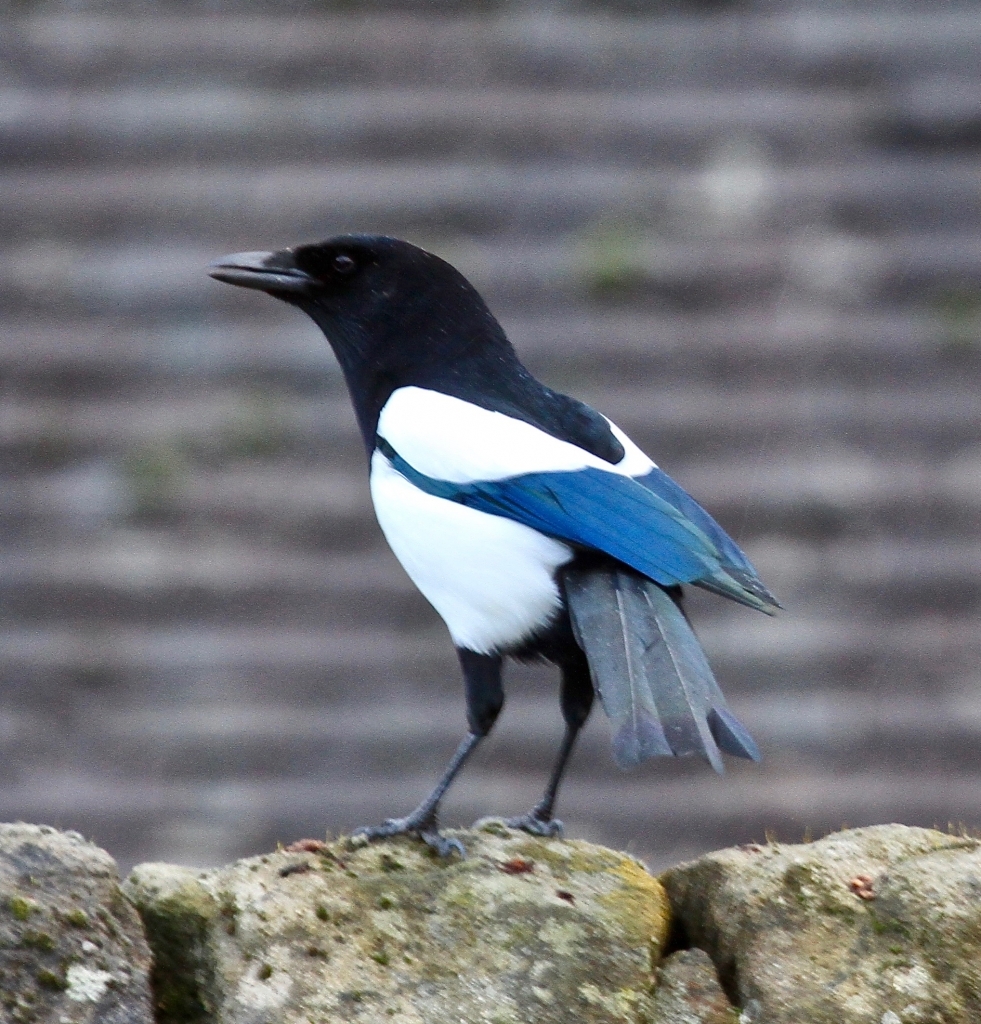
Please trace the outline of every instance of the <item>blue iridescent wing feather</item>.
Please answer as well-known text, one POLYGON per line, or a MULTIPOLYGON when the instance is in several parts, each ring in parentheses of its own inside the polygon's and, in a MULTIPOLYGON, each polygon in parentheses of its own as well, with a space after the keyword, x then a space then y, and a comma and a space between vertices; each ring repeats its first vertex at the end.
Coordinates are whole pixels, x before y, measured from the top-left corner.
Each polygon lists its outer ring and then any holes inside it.
POLYGON ((691 582, 763 611, 771 612, 777 605, 741 551, 722 530, 683 490, 660 471, 637 479, 595 468, 564 472, 533 473, 492 481, 457 483, 434 479, 415 470, 381 437, 377 445, 399 473, 426 492, 486 513, 504 516, 580 548, 605 553, 664 586, 691 582))
MULTIPOLYGON (((667 502, 701 530, 713 543, 728 574, 765 606, 760 609, 770 614, 781 606, 763 584, 747 557, 716 521, 686 492, 672 479, 659 468, 655 467, 643 476, 634 478, 640 484, 667 502)), ((755 602, 743 602, 759 608, 755 602)), ((725 596, 731 596, 726 590, 725 596)))

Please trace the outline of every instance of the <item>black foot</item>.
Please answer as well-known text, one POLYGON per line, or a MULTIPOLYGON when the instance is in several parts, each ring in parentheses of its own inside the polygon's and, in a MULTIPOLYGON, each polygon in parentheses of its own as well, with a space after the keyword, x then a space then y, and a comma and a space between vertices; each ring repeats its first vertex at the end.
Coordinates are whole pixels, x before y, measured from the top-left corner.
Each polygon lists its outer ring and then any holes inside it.
POLYGON ((441 857, 447 857, 455 851, 462 859, 466 859, 466 849, 458 839, 445 837, 438 830, 435 820, 419 820, 414 814, 404 818, 387 820, 381 825, 357 828, 352 834, 353 837, 365 837, 368 841, 400 835, 414 834, 441 857))
POLYGON ((540 817, 535 809, 521 816, 504 819, 504 823, 510 828, 522 830, 537 836, 548 837, 562 836, 564 829, 564 825, 560 820, 540 817))

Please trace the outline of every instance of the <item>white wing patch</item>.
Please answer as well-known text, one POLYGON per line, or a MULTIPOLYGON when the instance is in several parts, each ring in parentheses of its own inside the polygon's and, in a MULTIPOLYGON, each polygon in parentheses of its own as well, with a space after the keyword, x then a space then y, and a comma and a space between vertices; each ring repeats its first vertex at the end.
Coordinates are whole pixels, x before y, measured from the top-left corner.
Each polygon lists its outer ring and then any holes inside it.
POLYGON ((618 426, 604 416, 614 435, 624 448, 625 454, 623 458, 614 468, 621 473, 633 477, 644 476, 656 467, 656 463, 651 460, 618 426))
POLYGON ((614 424, 609 425, 627 452, 619 464, 613 465, 571 443, 560 440, 529 424, 501 413, 486 410, 460 399, 419 387, 405 387, 394 391, 379 416, 378 431, 413 468, 433 478, 456 483, 497 480, 529 473, 573 471, 591 467, 632 476, 640 476, 655 465, 614 424))
POLYGON ((555 578, 556 570, 574 557, 571 548, 519 523, 472 509, 421 491, 400 474, 380 452, 373 453, 369 483, 377 518, 389 544, 410 578, 445 621, 456 645, 483 654, 514 647, 556 616, 562 602, 555 578))

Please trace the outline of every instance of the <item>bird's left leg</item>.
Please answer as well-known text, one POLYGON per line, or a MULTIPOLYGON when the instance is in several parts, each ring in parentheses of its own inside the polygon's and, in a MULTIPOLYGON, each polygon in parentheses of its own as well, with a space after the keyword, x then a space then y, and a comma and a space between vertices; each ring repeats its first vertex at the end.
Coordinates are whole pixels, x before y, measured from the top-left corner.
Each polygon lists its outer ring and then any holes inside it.
POLYGON ((561 707, 566 729, 555 764, 541 801, 529 812, 521 816, 504 820, 509 827, 518 828, 536 835, 547 836, 562 835, 563 823, 552 817, 559 787, 578 734, 590 714, 594 698, 594 693, 586 657, 577 647, 561 665, 561 707))
POLYGON ((466 761, 492 727, 504 703, 502 680, 502 658, 497 655, 485 655, 458 648, 458 654, 465 678, 469 731, 461 742, 443 775, 431 793, 407 817, 387 820, 381 825, 356 829, 354 835, 374 839, 409 833, 415 834, 441 856, 447 856, 454 851, 465 857, 465 849, 459 839, 443 837, 438 828, 438 810, 441 800, 466 761))

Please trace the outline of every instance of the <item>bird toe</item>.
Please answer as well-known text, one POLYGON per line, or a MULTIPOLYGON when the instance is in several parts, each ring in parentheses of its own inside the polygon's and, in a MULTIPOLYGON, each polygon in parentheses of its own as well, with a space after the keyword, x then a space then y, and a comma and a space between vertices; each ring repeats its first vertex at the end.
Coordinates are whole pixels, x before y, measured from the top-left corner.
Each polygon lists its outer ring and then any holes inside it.
POLYGON ((466 850, 462 842, 458 839, 445 836, 434 830, 427 830, 418 833, 420 839, 436 853, 440 858, 446 858, 456 852, 462 860, 467 858, 466 850))
POLYGON ((533 811, 520 816, 506 819, 504 823, 510 828, 518 829, 540 837, 561 837, 564 831, 563 822, 557 819, 545 819, 538 817, 533 811))
POLYGON ((461 840, 444 836, 432 821, 419 820, 413 814, 403 818, 388 819, 380 825, 359 827, 352 832, 353 839, 368 843, 380 839, 389 838, 400 835, 413 835, 421 840, 441 857, 447 857, 455 852, 462 858, 466 859, 466 850, 461 840))

